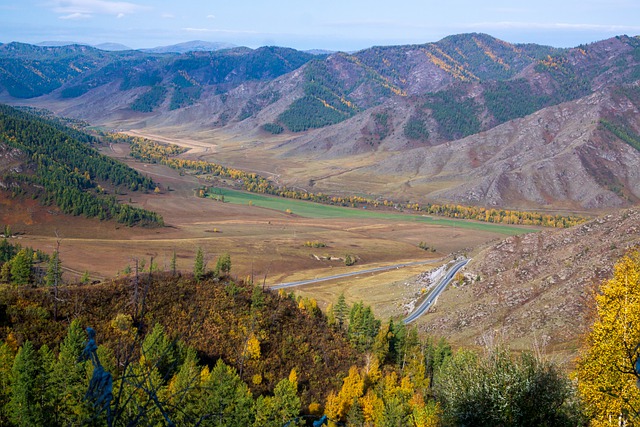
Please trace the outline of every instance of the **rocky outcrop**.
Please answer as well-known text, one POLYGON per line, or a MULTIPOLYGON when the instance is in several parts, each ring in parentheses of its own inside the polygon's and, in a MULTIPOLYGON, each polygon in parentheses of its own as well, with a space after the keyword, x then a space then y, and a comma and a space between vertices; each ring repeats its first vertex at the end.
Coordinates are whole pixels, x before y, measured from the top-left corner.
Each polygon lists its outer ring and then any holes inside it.
POLYGON ((592 322, 590 311, 598 284, 612 277, 613 265, 627 250, 640 246, 640 209, 631 209, 604 216, 571 229, 542 232, 510 237, 495 244, 479 253, 466 268, 467 275, 480 280, 472 280, 460 287, 453 287, 442 295, 435 311, 421 320, 421 328, 431 333, 447 336, 457 343, 481 345, 487 334, 498 334, 517 348, 530 348, 534 343, 545 344, 552 350, 574 353, 579 339, 592 322), (467 301, 456 305, 455 301, 467 301))

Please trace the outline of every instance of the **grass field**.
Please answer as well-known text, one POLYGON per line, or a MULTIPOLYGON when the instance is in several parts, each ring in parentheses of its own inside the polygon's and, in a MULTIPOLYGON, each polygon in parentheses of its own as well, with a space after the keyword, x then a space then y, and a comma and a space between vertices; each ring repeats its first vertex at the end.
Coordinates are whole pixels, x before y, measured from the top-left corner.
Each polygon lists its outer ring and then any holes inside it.
MULTIPOLYGON (((162 192, 121 194, 122 200, 157 212, 164 217, 167 227, 151 229, 124 226, 111 222, 63 215, 55 208, 40 205, 30 198, 18 207, 11 198, 0 198, 0 223, 10 224, 21 244, 51 252, 59 245, 66 280, 78 279, 86 270, 92 278, 110 278, 139 261, 146 261, 147 269, 152 259, 161 270, 167 270, 175 250, 178 269, 192 272, 195 253, 201 247, 211 269, 220 254, 229 253, 232 259, 232 275, 241 279, 249 276, 266 285, 314 278, 415 261, 443 259, 452 253, 472 253, 478 247, 506 235, 530 232, 527 228, 390 212, 340 207, 224 189, 225 203, 196 197, 193 190, 207 184, 197 176, 184 175, 163 165, 139 163, 126 158, 126 147, 116 144, 108 152, 158 182, 162 192), (348 268, 342 260, 348 254, 356 258, 357 264, 348 268), (321 242, 327 246, 320 248, 308 247, 306 242, 321 242), (417 246, 424 241, 436 252, 422 250, 417 246)), ((298 288, 297 293, 316 297, 322 306, 334 301, 343 291, 350 302, 362 300, 382 315, 401 316, 405 310, 402 303, 416 293, 404 283, 428 267, 413 267, 298 288)))
POLYGON ((537 231, 531 228, 520 227, 466 220, 459 220, 430 216, 405 213, 395 213, 328 205, 313 202, 245 192, 223 188, 214 188, 212 197, 224 195, 224 201, 230 203, 256 206, 284 212, 290 210, 292 214, 307 218, 325 219, 330 218, 356 219, 360 218, 384 220, 409 221, 423 222, 429 224, 500 233, 507 235, 514 235, 537 231))

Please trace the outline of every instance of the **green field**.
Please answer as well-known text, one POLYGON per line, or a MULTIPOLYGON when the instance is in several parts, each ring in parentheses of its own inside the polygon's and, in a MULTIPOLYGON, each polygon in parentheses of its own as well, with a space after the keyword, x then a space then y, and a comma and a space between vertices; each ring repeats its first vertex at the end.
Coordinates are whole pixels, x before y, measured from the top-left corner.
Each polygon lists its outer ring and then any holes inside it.
POLYGON ((362 218, 404 221, 414 221, 459 228, 493 232, 509 235, 514 235, 537 231, 536 229, 519 226, 504 225, 467 220, 460 220, 423 215, 417 215, 405 213, 393 213, 371 210, 328 205, 306 201, 245 192, 223 188, 213 188, 207 196, 212 198, 223 196, 225 202, 236 204, 251 205, 285 212, 289 210, 294 214, 302 217, 322 219, 337 218, 362 218))

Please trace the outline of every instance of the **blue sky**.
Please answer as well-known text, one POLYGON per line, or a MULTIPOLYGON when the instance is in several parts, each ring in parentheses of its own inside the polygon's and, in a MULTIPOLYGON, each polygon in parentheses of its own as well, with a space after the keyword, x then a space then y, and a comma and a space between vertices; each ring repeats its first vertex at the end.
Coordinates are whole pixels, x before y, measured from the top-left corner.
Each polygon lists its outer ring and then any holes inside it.
POLYGON ((429 0, 321 0, 317 1, 299 0, 226 1, 174 0, 0 0, 0 42, 20 41, 30 43, 45 41, 71 41, 92 44, 111 42, 121 43, 133 48, 152 47, 194 40, 219 41, 252 47, 275 45, 304 49, 316 48, 351 51, 373 46, 433 42, 453 33, 483 32, 513 43, 531 42, 559 47, 572 47, 622 34, 640 35, 640 0, 539 0, 535 1, 429 0))

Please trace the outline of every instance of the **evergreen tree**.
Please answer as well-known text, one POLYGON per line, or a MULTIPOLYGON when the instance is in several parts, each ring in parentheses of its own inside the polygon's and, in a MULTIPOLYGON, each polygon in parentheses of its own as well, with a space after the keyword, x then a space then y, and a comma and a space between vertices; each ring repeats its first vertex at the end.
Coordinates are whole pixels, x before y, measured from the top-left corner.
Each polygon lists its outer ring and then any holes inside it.
POLYGON ((48 426, 54 425, 56 406, 55 404, 58 393, 53 384, 53 374, 56 358, 52 350, 45 344, 40 347, 37 352, 38 364, 38 373, 36 379, 36 391, 38 398, 39 411, 42 415, 43 425, 48 426))
POLYGON ((203 249, 199 247, 197 251, 194 263, 194 271, 193 269, 194 278, 198 281, 200 281, 204 275, 205 271, 204 255, 202 250, 203 249))
POLYGON ((91 418, 90 409, 84 399, 88 383, 86 362, 80 362, 86 335, 78 319, 71 322, 67 334, 60 346, 59 354, 52 373, 52 382, 55 395, 55 413, 57 425, 81 425, 83 421, 91 418))
POLYGON ((198 412, 198 406, 202 397, 201 390, 201 372, 202 368, 198 363, 198 358, 194 349, 188 347, 185 354, 183 363, 179 366, 178 370, 169 383, 167 388, 163 389, 162 400, 172 413, 172 421, 179 425, 196 425, 201 420, 198 412))
POLYGON ((342 329, 349 312, 349 306, 347 305, 344 293, 341 293, 336 304, 334 308, 334 314, 336 319, 338 323, 339 328, 342 329))
POLYGON ((349 323, 347 332, 350 342, 359 349, 364 350, 370 350, 374 340, 379 331, 381 322, 375 318, 370 306, 365 306, 362 301, 353 305, 349 314, 349 323))
POLYGON ((145 364, 156 368, 163 379, 167 380, 172 377, 176 370, 179 360, 178 349, 175 342, 168 338, 164 331, 164 327, 160 324, 156 323, 151 332, 147 334, 142 344, 142 354, 145 364))
POLYGON ((231 267, 231 259, 229 253, 223 253, 218 259, 216 265, 215 272, 216 276, 221 277, 225 277, 230 273, 231 267))
POLYGON ((206 367, 201 376, 202 380, 198 398, 196 403, 202 426, 215 426, 244 427, 252 425, 255 416, 254 401, 248 386, 242 381, 235 369, 225 364, 219 358, 214 368, 210 372, 206 367))
POLYGON ((80 282, 83 284, 88 284, 90 280, 90 278, 88 270, 85 270, 80 279, 80 282))
POLYGON ((38 378, 40 374, 37 352, 30 341, 26 341, 16 355, 12 369, 10 399, 8 407, 9 418, 15 426, 23 427, 44 426, 44 416, 40 402, 38 383, 38 378))
POLYGON ((15 356, 8 344, 3 342, 0 346, 0 425, 8 425, 9 421, 6 410, 11 394, 11 382, 12 368, 15 356))
POLYGON ((295 371, 291 371, 293 375, 280 381, 275 387, 273 396, 260 396, 256 402, 256 415, 254 427, 280 427, 289 422, 291 427, 304 425, 304 423, 296 421, 300 411, 301 402, 297 394, 297 380, 295 377, 295 371))
POLYGON ((13 284, 24 285, 31 283, 32 273, 33 257, 28 253, 27 249, 21 249, 11 261, 11 280, 13 284))
POLYGON ((359 399, 354 399, 352 403, 346 419, 348 427, 364 427, 365 423, 364 413, 361 405, 358 400, 359 399))
POLYGON ((58 251, 54 251, 54 252, 50 258, 48 265, 47 272, 45 276, 45 281, 46 285, 52 287, 60 285, 62 280, 62 272, 61 263, 58 251))
POLYGON ((171 258, 170 269, 174 277, 177 273, 177 257, 176 252, 174 249, 171 258))
POLYGON ((11 281, 11 262, 9 261, 10 262, 5 262, 0 269, 0 283, 10 283, 11 281))

